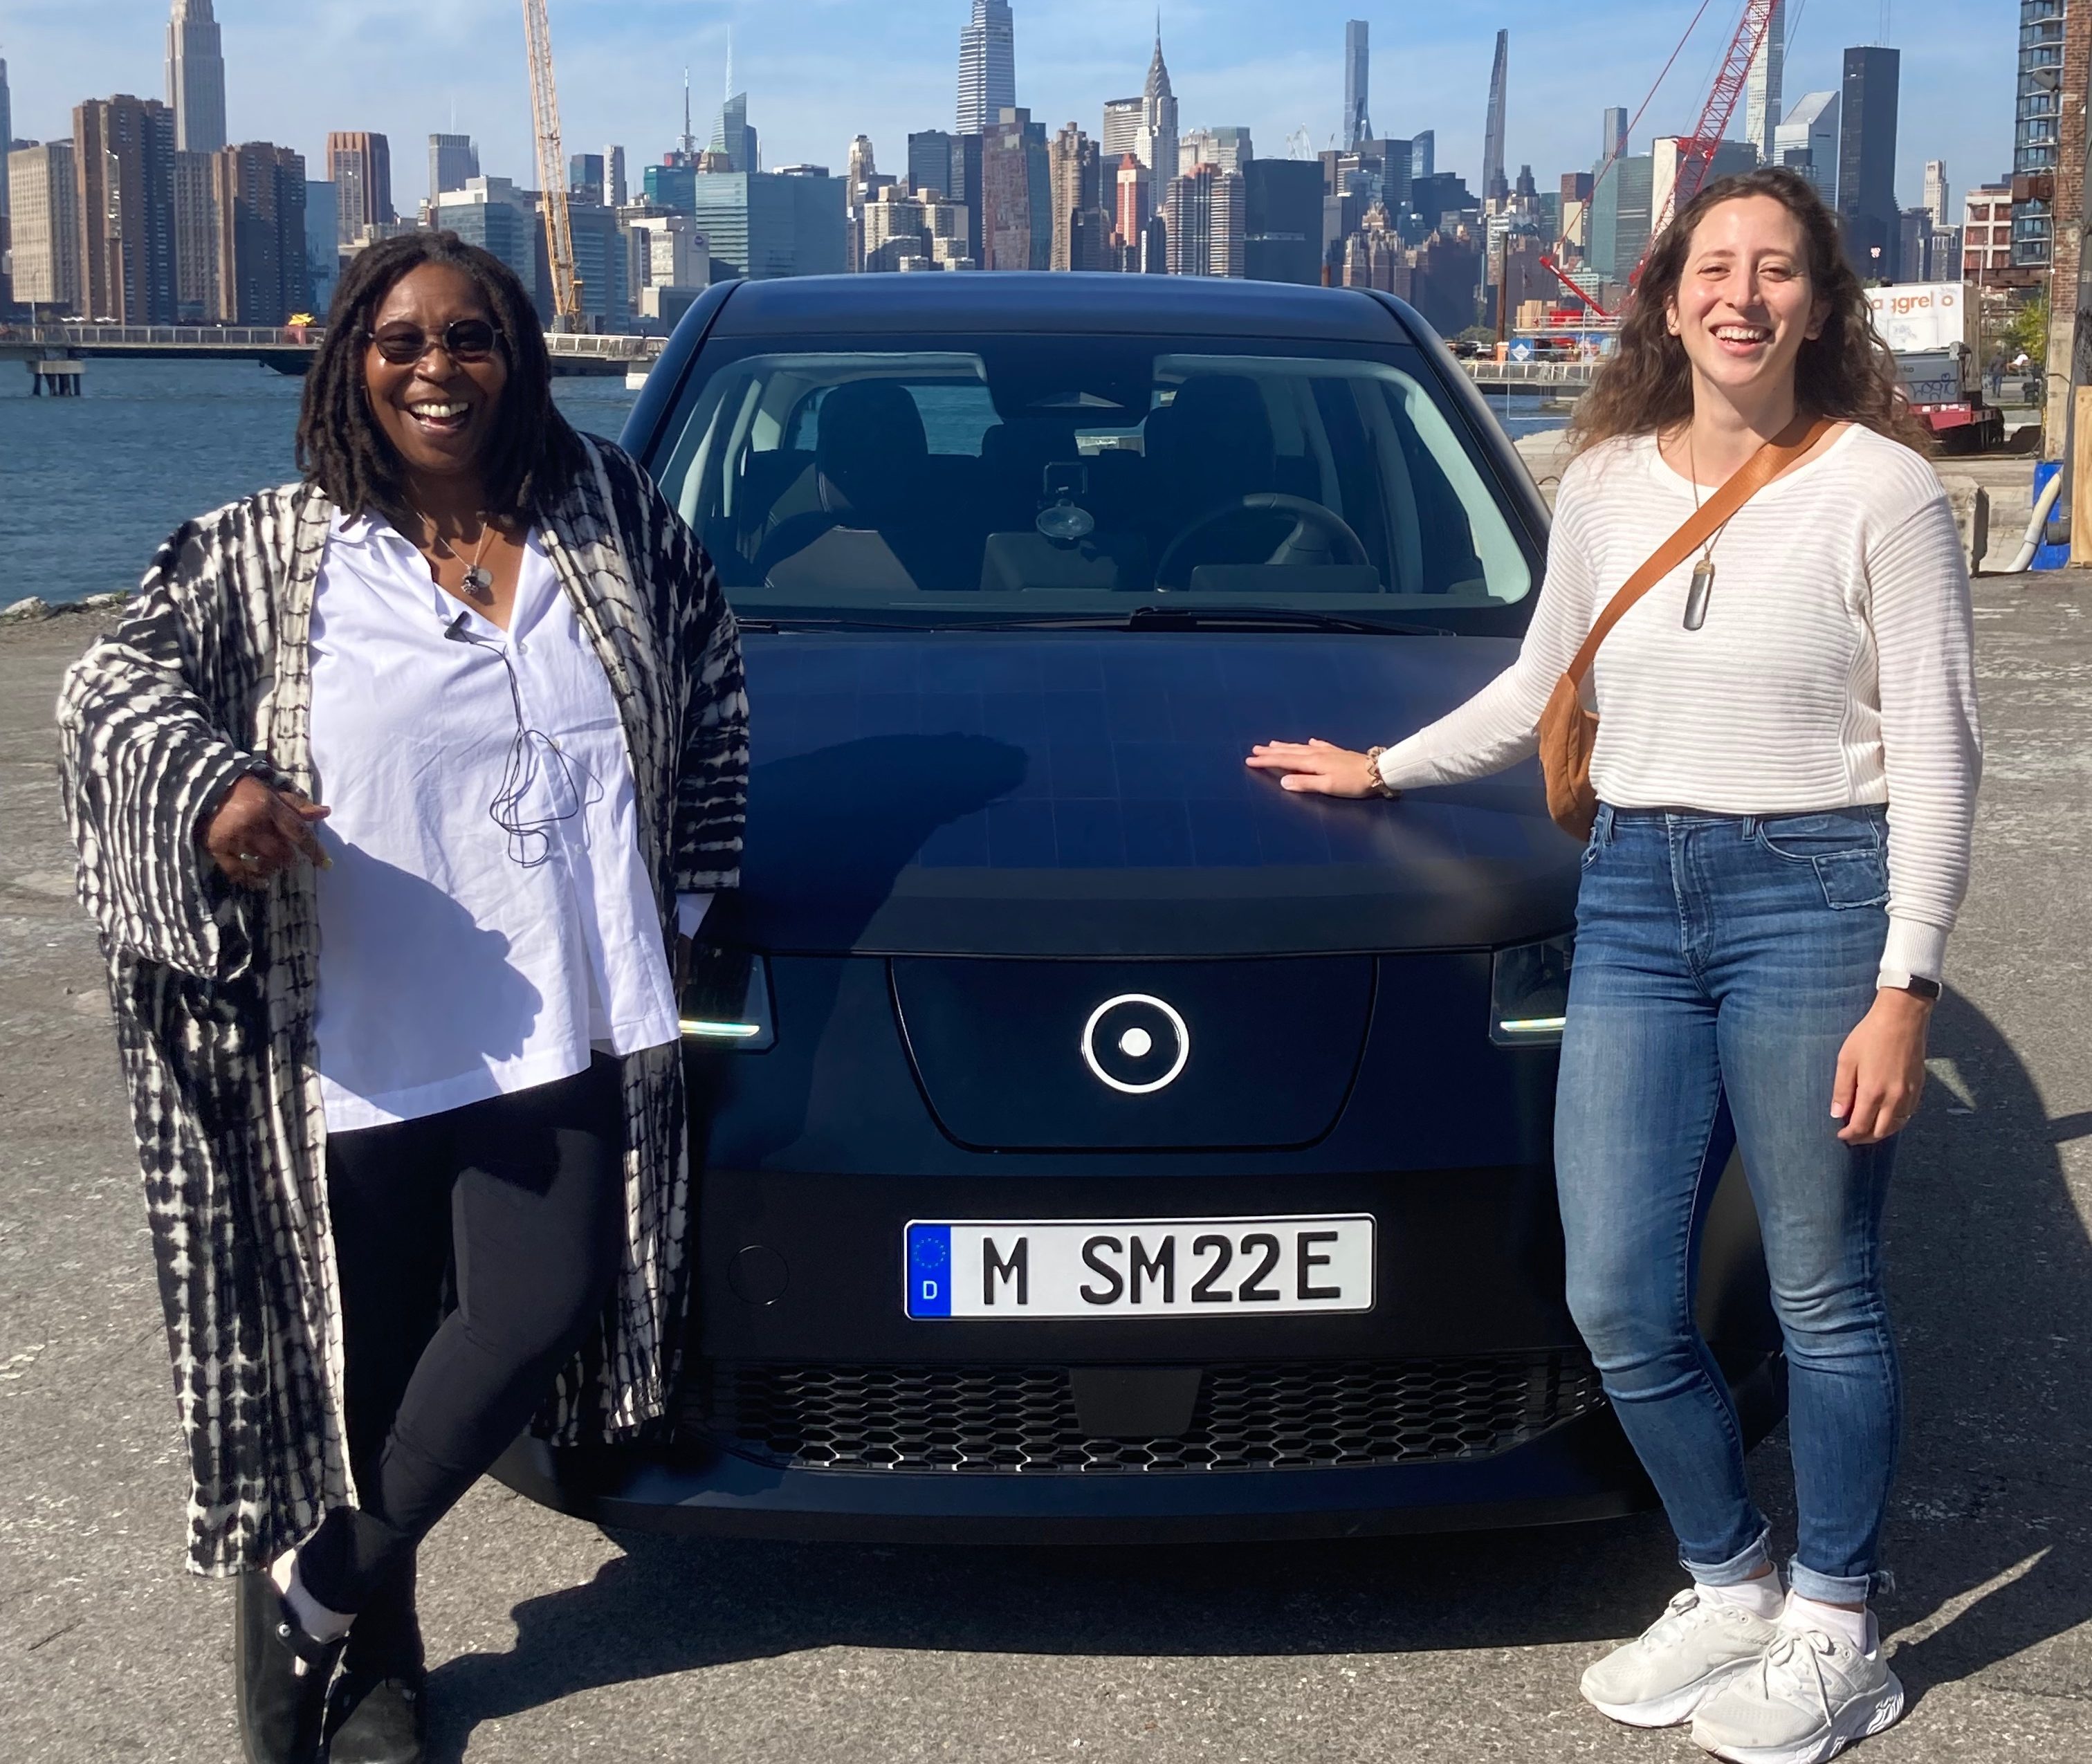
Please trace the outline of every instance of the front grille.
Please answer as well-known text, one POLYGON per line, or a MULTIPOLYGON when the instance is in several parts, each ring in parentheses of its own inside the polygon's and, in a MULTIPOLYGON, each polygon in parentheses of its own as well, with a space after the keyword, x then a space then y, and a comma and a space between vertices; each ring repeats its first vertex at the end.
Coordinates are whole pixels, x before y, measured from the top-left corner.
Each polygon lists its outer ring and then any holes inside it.
POLYGON ((735 1451, 776 1466, 797 1468, 1024 1474, 1204 1472, 1357 1468, 1481 1458, 1519 1444, 1602 1404, 1596 1371, 1580 1355, 1548 1353, 1456 1359, 1220 1364, 1206 1367, 1190 1431, 1175 1438, 1124 1439, 1091 1437, 1079 1427, 1067 1368, 1036 1366, 806 1365, 717 1362, 706 1367, 691 1420, 735 1451))

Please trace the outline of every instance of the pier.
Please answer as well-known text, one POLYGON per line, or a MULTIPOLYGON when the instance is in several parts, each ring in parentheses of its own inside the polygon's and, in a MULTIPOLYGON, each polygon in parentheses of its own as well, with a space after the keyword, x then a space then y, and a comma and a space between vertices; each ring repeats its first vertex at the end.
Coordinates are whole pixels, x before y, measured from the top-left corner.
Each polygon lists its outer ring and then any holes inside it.
MULTIPOLYGON (((256 361, 288 375, 304 374, 325 337, 325 326, 120 326, 64 323, 31 326, 0 326, 0 360, 26 362, 40 392, 78 396, 88 358, 162 360, 243 360, 256 361)), ((659 357, 668 339, 660 336, 552 333, 546 337, 555 375, 642 376, 659 357)))
POLYGON ((1601 363, 1593 361, 1550 360, 1506 361, 1462 359, 1461 365, 1480 389, 1487 391, 1524 391, 1539 394, 1554 400, 1572 401, 1588 388, 1601 363))

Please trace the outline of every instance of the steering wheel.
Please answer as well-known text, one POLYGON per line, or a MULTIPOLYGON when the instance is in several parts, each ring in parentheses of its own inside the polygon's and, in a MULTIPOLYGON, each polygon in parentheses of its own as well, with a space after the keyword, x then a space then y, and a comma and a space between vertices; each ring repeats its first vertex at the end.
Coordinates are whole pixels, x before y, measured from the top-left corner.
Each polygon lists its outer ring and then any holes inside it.
POLYGON ((1360 539, 1341 517, 1319 502, 1283 493, 1264 492, 1245 495, 1195 516, 1174 536, 1155 566, 1152 578, 1158 590, 1170 586, 1165 579, 1171 564, 1190 542, 1214 525, 1243 512, 1269 512, 1292 516, 1295 525, 1266 562, 1274 564, 1343 564, 1363 565, 1371 562, 1360 539))

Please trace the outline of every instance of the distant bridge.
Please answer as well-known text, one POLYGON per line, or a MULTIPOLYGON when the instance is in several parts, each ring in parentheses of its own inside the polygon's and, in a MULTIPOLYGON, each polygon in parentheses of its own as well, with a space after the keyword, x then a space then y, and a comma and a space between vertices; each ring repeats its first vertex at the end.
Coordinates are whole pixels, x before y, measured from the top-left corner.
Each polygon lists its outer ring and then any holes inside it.
MULTIPOLYGON (((97 357, 158 360, 250 360, 288 374, 303 374, 325 337, 325 326, 109 326, 81 322, 31 326, 0 326, 0 361, 23 361, 41 378, 54 365, 97 357)), ((632 369, 651 367, 668 340, 659 336, 548 333, 546 339, 555 375, 624 374, 632 369)))

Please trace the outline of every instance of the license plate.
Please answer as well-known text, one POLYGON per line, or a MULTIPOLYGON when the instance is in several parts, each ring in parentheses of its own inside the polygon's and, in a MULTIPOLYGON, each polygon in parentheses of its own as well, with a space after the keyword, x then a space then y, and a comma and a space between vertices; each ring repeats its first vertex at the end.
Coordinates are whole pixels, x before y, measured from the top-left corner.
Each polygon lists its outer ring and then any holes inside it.
POLYGON ((1369 1311, 1373 1305, 1373 1218, 1364 1215, 1187 1220, 911 1222, 905 1229, 905 1314, 914 1320, 1059 1319, 1149 1317, 1243 1317, 1369 1311))

